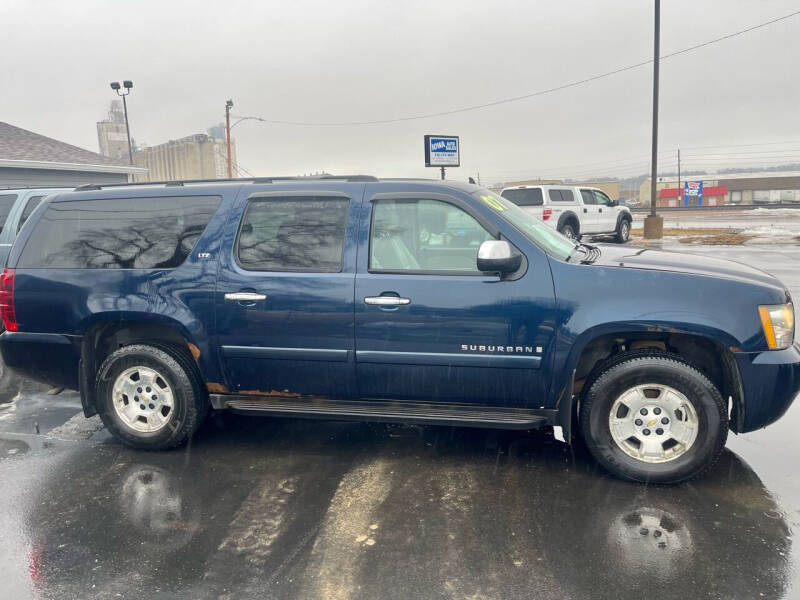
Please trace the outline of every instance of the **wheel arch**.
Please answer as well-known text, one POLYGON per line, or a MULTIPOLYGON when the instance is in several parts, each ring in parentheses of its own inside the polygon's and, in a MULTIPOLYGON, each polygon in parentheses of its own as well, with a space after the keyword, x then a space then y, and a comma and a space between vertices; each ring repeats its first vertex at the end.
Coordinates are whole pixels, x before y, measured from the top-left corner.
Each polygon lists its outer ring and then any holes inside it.
POLYGON ((622 220, 628 220, 632 225, 633 218, 631 213, 626 211, 622 211, 618 214, 616 228, 618 230, 622 220))
POLYGON ((570 210, 563 213, 559 218, 557 224, 557 230, 561 230, 564 225, 569 223, 574 226, 576 235, 579 235, 581 227, 580 224, 580 220, 577 215, 577 214, 570 210))
POLYGON ((557 395, 555 399, 559 423, 562 427, 567 441, 583 392, 587 390, 607 362, 618 358, 621 354, 651 348, 672 353, 701 371, 718 388, 724 399, 730 403, 731 429, 738 431, 743 427, 745 410, 743 389, 739 371, 728 335, 720 331, 715 335, 710 332, 683 331, 671 328, 663 329, 628 326, 609 331, 607 327, 597 327, 578 337, 573 344, 564 366, 556 371, 553 389, 557 395))
POLYGON ((137 343, 152 345, 169 346, 185 349, 191 356, 204 386, 209 379, 209 364, 212 370, 215 366, 204 343, 200 342, 183 324, 176 320, 164 317, 153 318, 153 315, 143 315, 139 318, 107 319, 96 321, 87 327, 82 337, 79 382, 81 400, 84 413, 87 417, 97 414, 95 392, 95 375, 106 357, 118 348, 137 343))

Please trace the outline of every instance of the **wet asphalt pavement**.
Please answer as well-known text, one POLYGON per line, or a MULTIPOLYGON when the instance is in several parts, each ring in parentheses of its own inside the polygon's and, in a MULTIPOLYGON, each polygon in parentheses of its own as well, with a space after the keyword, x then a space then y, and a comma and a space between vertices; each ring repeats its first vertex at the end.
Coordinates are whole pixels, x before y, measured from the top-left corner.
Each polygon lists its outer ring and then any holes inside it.
MULTIPOLYGON (((190 446, 169 452, 141 452, 122 447, 93 421, 81 418, 76 393, 47 396, 42 387, 3 377, 0 393, 17 400, 0 405, 0 598, 276 598, 328 599, 673 598, 800 598, 800 549, 792 546, 800 525, 800 402, 771 428, 730 439, 719 463, 701 480, 668 489, 619 482, 601 469, 579 448, 566 447, 544 431, 527 432, 220 416, 211 417, 190 446)), ((800 298, 800 245, 690 248, 694 251, 746 262, 773 272, 800 298)))

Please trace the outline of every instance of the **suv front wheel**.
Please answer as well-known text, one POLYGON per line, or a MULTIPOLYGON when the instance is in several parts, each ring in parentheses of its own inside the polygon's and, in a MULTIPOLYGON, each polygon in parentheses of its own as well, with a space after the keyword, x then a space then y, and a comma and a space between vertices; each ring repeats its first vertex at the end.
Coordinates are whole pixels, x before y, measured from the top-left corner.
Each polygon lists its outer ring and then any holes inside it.
POLYGON ((592 382, 580 406, 580 422, 582 434, 592 455, 612 473, 629 480, 665 484, 677 483, 697 476, 713 464, 724 447, 727 438, 728 420, 726 404, 717 388, 697 369, 673 355, 651 351, 645 351, 613 359, 592 382))
POLYGON ((626 218, 621 218, 618 224, 616 234, 616 241, 619 243, 625 243, 629 240, 631 227, 631 221, 626 218))
POLYGON ((197 430, 208 412, 208 399, 191 357, 179 348, 135 344, 120 348, 107 357, 99 369, 96 382, 98 412, 104 424, 115 437, 127 445, 142 449, 166 449, 182 444, 197 430))

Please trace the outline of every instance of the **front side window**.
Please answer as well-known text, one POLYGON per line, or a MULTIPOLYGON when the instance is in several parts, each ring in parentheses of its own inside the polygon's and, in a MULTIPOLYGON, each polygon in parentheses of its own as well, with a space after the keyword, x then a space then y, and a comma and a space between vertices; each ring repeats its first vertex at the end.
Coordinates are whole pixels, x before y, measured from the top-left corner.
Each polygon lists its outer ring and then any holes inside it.
POLYGON ((20 268, 154 269, 177 268, 189 255, 222 201, 219 196, 176 197, 96 199, 55 202, 49 204, 36 224, 17 263, 20 268))
POLYGON ((541 188, 524 188, 522 189, 507 189, 502 192, 502 196, 518 206, 543 206, 543 196, 541 188))
POLYGON ((460 272, 474 274, 479 273, 477 266, 477 253, 482 242, 495 238, 472 217, 457 206, 437 200, 417 199, 388 199, 373 201, 373 212, 370 236, 370 252, 369 267, 371 271, 406 272, 460 272))
POLYGON ((41 201, 44 196, 40 195, 38 196, 33 196, 29 198, 21 216, 19 222, 17 232, 19 232, 24 224, 27 220, 33 211, 37 208, 41 201))
POLYGON ((594 194, 598 205, 607 206, 609 205, 611 201, 609 197, 604 193, 598 190, 594 190, 594 194))
POLYGON ((7 218, 17 198, 17 194, 0 194, 0 234, 4 227, 7 218))
POLYGON ((308 196, 310 197, 281 197, 251 200, 245 212, 236 247, 237 261, 243 269, 258 271, 289 272, 317 272, 328 273, 341 271, 349 198, 308 196))

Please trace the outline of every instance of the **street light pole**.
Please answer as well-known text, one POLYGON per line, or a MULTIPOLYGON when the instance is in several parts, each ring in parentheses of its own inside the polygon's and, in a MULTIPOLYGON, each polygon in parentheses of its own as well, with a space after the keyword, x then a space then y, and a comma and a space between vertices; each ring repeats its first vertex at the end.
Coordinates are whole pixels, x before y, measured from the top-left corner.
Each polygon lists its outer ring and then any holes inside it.
POLYGON ((126 98, 133 86, 132 80, 124 80, 122 86, 117 82, 112 82, 110 86, 118 95, 122 97, 123 102, 126 130, 130 164, 133 165, 132 148, 129 124, 128 118, 126 98), (121 86, 126 91, 121 91, 121 86))
POLYGON ((231 134, 230 115, 230 111, 233 106, 233 101, 230 99, 226 101, 226 128, 227 150, 227 160, 228 178, 231 179, 232 177, 232 167, 231 144, 231 134))
POLYGON ((644 228, 644 238, 649 239, 661 239, 663 235, 663 219, 657 216, 656 211, 657 183, 658 151, 658 119, 659 85, 660 39, 660 0, 654 0, 655 4, 654 27, 654 52, 652 128, 652 143, 651 166, 650 215, 645 219, 644 228))

